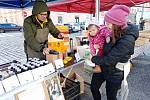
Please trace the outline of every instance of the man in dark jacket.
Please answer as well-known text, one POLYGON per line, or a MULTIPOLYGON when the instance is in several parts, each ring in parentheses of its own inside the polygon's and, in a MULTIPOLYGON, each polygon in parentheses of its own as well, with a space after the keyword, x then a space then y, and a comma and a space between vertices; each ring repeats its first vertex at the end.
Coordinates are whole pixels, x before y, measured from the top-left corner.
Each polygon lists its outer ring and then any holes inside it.
POLYGON ((106 26, 112 31, 111 42, 109 43, 105 43, 102 57, 97 56, 93 56, 92 58, 92 62, 100 66, 95 68, 94 68, 93 72, 94 71, 91 83, 91 89, 93 96, 94 100, 101 100, 101 96, 99 90, 100 87, 103 82, 106 81, 106 88, 107 100, 117 100, 116 96, 117 94, 118 89, 121 87, 121 83, 124 77, 123 68, 130 58, 134 51, 135 42, 139 35, 139 32, 138 27, 130 23, 127 23, 126 17, 129 13, 129 9, 127 6, 123 5, 115 5, 107 12, 104 19, 106 23, 106 26), (117 66, 118 63, 124 64, 121 66, 117 66), (119 13, 120 15, 116 14, 119 13))
POLYGON ((139 27, 141 31, 144 29, 145 19, 144 21, 143 17, 141 17, 139 23, 139 27))
POLYGON ((47 46, 48 39, 48 35, 49 33, 54 37, 60 39, 58 38, 63 38, 59 31, 54 25, 52 21, 49 17, 50 11, 49 13, 48 8, 46 4, 43 0, 37 0, 34 5, 33 7, 32 14, 31 16, 27 17, 24 21, 23 27, 25 42, 24 41, 25 52, 27 56, 27 58, 32 58, 36 57, 41 59, 45 59, 45 55, 48 54, 49 50, 49 48, 47 46))

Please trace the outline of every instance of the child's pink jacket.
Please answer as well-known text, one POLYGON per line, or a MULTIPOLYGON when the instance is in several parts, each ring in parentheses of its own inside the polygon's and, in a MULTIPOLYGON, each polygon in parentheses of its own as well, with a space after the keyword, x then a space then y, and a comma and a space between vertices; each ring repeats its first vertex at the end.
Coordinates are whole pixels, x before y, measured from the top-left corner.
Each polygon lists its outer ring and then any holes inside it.
POLYGON ((98 53, 99 56, 102 56, 103 52, 103 46, 105 42, 107 37, 109 37, 111 33, 107 28, 105 25, 100 25, 99 30, 99 32, 94 36, 89 36, 89 41, 90 51, 92 55, 92 56, 96 55, 96 49, 94 48, 94 44, 98 44, 100 47, 98 53))

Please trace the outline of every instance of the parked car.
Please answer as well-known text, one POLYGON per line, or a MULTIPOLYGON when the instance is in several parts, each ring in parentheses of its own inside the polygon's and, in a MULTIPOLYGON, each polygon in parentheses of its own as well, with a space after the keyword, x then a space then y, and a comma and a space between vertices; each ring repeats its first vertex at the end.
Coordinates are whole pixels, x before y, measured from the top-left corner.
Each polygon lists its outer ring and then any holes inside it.
POLYGON ((72 27, 73 27, 73 32, 79 32, 81 30, 80 25, 81 24, 75 23, 74 23, 72 27))
POLYGON ((70 33, 77 32, 78 32, 85 29, 85 23, 83 22, 79 23, 65 23, 64 26, 68 26, 69 27, 69 31, 70 33))
POLYGON ((85 26, 85 22, 80 22, 80 28, 81 30, 85 30, 87 28, 85 26))
POLYGON ((0 24, 0 33, 5 33, 7 31, 22 31, 22 27, 12 23, 4 23, 0 24))
POLYGON ((80 25, 81 24, 75 23, 70 23, 68 24, 69 23, 65 24, 64 25, 69 27, 69 31, 70 33, 79 32, 81 30, 80 25))

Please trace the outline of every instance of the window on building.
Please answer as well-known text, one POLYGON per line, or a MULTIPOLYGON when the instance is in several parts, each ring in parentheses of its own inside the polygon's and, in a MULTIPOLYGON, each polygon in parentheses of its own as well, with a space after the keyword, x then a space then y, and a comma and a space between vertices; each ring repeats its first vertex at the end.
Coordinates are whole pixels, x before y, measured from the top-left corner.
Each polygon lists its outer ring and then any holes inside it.
POLYGON ((58 16, 58 23, 62 24, 63 22, 62 16, 58 16))
POLYGON ((75 16, 75 22, 78 23, 79 23, 79 16, 75 16))

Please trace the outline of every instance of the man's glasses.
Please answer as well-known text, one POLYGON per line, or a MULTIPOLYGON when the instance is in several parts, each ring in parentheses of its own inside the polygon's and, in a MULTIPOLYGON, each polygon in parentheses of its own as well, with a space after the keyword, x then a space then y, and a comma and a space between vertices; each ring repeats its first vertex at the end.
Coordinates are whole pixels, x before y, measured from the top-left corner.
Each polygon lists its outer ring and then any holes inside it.
POLYGON ((40 13, 41 16, 47 16, 49 14, 40 13))

